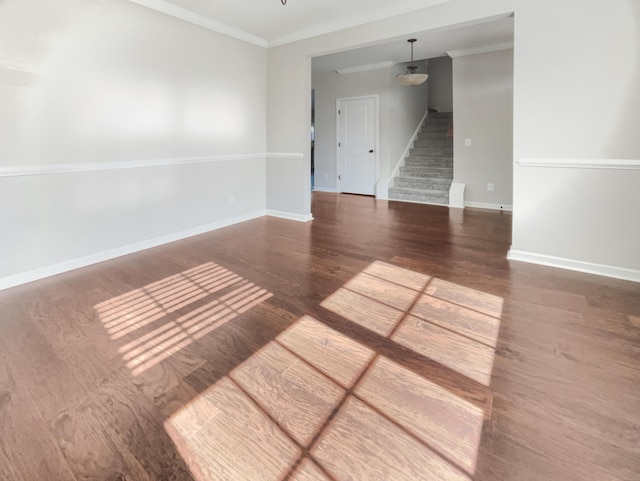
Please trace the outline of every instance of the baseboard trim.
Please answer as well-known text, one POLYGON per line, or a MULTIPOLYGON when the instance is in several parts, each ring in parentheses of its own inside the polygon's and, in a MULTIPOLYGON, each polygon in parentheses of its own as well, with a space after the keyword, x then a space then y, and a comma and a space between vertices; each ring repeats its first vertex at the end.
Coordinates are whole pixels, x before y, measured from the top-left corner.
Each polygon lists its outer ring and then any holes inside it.
POLYGON ((418 201, 412 200, 398 199, 394 199, 388 198, 390 199, 386 199, 390 202, 398 202, 409 203, 427 205, 438 206, 443 207, 450 208, 449 204, 443 204, 427 202, 418 201))
POLYGON ((265 216, 267 211, 261 210, 209 224, 162 236, 94 254, 14 275, 0 278, 0 290, 6 289, 66 272, 148 249, 212 231, 257 218, 265 216))
POLYGON ((464 207, 477 208, 495 210, 502 211, 506 211, 513 212, 513 205, 500 204, 486 203, 466 201, 464 203, 464 207))
POLYGON ((311 190, 313 191, 331 193, 337 193, 337 189, 335 188, 327 188, 319 187, 315 187, 311 190))
POLYGON ((581 261, 516 250, 511 249, 506 258, 510 260, 524 262, 559 268, 614 278, 636 282, 640 282, 640 270, 630 269, 581 261))
POLYGON ((267 210, 266 215, 269 216, 274 217, 301 222, 309 222, 313 220, 313 216, 311 213, 303 215, 304 214, 297 214, 293 213, 274 210, 267 210))

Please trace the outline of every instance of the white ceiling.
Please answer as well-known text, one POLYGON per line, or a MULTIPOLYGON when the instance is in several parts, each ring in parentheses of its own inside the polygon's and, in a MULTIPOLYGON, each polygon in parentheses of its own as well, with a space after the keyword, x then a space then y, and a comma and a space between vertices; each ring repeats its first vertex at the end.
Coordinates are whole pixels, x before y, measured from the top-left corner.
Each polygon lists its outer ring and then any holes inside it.
MULTIPOLYGON (((287 0, 287 5, 283 6, 280 0, 129 0, 134 2, 187 21, 265 47, 278 45, 355 26, 424 8, 451 0, 287 0)), ((415 60, 439 57, 453 50, 484 49, 491 50, 491 46, 511 44, 513 40, 513 18, 503 18, 482 23, 433 30, 419 34, 410 34, 419 40, 415 45, 415 60)), ((401 63, 409 61, 410 48, 404 37, 386 43, 320 57, 313 58, 313 71, 322 71, 387 62, 401 63)))
MULTIPOLYGON (((513 44, 514 23, 512 18, 503 18, 498 20, 472 25, 433 30, 411 36, 419 40, 414 45, 414 60, 428 59, 443 56, 448 52, 455 56, 459 54, 487 51, 503 48, 513 44)), ((398 39, 388 43, 360 48, 339 53, 313 58, 312 64, 314 72, 331 71, 338 69, 364 66, 384 62, 404 63, 410 60, 410 46, 405 39, 398 39)))
POLYGON ((451 0, 287 0, 287 5, 283 6, 280 0, 129 0, 177 17, 233 35, 263 46, 273 46, 354 26, 417 10, 451 0))

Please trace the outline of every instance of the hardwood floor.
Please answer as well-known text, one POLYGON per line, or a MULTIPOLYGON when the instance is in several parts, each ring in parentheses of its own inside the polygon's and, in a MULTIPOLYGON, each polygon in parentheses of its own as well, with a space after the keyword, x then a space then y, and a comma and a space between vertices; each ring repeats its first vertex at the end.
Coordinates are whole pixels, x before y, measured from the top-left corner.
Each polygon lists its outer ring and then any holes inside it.
POLYGON ((312 224, 263 218, 0 292, 0 481, 56 480, 129 481, 137 480, 338 481, 354 480, 503 481, 555 480, 640 481, 640 284, 506 261, 511 239, 511 216, 507 213, 379 201, 368 197, 315 193, 312 224))

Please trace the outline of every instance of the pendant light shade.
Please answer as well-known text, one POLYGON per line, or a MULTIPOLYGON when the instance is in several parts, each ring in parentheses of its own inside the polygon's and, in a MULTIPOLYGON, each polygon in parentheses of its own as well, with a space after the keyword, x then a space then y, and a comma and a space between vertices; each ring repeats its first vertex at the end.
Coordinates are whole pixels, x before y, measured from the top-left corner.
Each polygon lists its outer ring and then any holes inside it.
MULTIPOLYGON (((423 84, 427 80, 429 76, 426 74, 418 73, 414 72, 419 68, 415 65, 408 65, 406 74, 401 74, 395 75, 401 85, 408 86, 415 86, 423 84)), ((411 45, 411 63, 413 64, 414 59, 413 58, 414 55, 413 44, 418 40, 414 39, 409 39, 408 41, 411 45)))

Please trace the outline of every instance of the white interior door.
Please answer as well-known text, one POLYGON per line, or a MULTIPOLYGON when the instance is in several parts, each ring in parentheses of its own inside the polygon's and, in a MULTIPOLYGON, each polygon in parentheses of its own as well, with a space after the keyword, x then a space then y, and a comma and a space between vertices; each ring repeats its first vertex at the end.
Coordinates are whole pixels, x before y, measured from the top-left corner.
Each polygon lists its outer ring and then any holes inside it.
POLYGON ((377 156, 377 132, 376 97, 364 97, 352 99, 338 99, 338 183, 340 192, 370 195, 375 195, 377 156))

